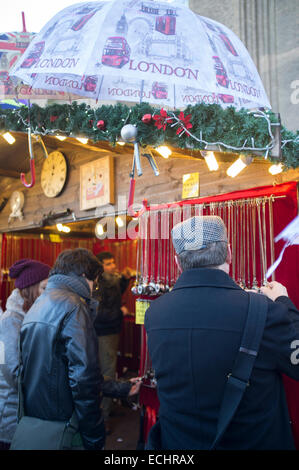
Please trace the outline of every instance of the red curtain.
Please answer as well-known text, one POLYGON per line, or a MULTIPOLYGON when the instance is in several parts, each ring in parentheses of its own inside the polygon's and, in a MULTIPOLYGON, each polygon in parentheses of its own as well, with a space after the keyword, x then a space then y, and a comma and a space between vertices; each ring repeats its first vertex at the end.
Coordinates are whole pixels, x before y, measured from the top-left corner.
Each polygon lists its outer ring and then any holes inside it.
MULTIPOLYGON (((150 211, 156 211, 173 208, 175 206, 180 206, 184 207, 210 203, 215 202, 234 201, 240 199, 250 199, 274 195, 275 199, 273 203, 273 221, 274 237, 278 235, 298 214, 298 205, 297 182, 290 182, 281 185, 260 187, 247 190, 237 191, 216 196, 194 199, 187 201, 182 201, 171 204, 162 204, 149 208, 150 211)), ((283 284, 288 290, 289 296, 299 309, 299 291, 298 287, 299 277, 299 245, 287 247, 282 260, 275 272, 275 280, 283 284)), ((292 425, 296 448, 299 449, 299 382, 284 376, 283 378, 284 382, 292 425)), ((140 401, 146 408, 150 407, 157 411, 157 398, 155 390, 147 388, 142 391, 140 401)), ((278 257, 285 242, 279 241, 274 248, 274 260, 278 257)), ((141 361, 148 356, 146 349, 146 340, 142 341, 141 361)), ((257 269, 257 276, 260 280, 261 267, 261 261, 258 257, 256 261, 257 269)), ((242 236, 240 221, 237 222, 237 237, 242 236)), ((211 205, 210 207, 202 212, 205 214, 211 213, 211 205)), ((258 244, 258 230, 256 227, 256 239, 258 244)), ((267 268, 271 267, 268 256, 267 264, 267 268)), ((269 221, 269 209, 268 207, 266 216, 269 221)), ((144 371, 144 364, 141 364, 140 370, 144 371)), ((145 423, 145 430, 148 431, 148 423, 145 423)), ((270 247, 267 246, 267 252, 270 252, 270 247)), ((147 264, 151 265, 149 259, 147 264)), ((151 252, 151 245, 148 251, 151 252)), ((145 438, 148 436, 146 431, 145 438)), ((239 268, 237 265, 237 272, 239 268)))

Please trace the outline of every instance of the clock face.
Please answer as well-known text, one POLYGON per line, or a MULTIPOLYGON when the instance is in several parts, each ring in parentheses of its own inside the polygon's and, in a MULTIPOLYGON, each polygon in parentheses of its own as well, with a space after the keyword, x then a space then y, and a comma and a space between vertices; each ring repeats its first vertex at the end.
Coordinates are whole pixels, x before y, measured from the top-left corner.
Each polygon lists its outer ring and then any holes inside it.
POLYGON ((52 151, 44 161, 41 173, 41 186, 44 193, 47 197, 56 197, 62 190, 66 181, 67 173, 67 165, 66 160, 64 156, 61 152, 57 151, 52 151))

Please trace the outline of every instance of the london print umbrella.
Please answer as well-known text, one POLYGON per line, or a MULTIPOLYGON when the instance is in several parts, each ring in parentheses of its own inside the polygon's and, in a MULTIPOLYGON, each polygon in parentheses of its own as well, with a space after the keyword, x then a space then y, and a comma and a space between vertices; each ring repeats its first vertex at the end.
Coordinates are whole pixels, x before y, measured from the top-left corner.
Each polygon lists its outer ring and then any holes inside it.
POLYGON ((223 25, 210 19, 197 15, 186 6, 178 2, 169 3, 149 0, 115 0, 82 3, 71 5, 55 15, 35 37, 11 73, 34 88, 62 91, 99 100, 138 102, 145 101, 153 104, 178 108, 197 103, 217 103, 225 107, 231 105, 240 108, 271 107, 256 68, 247 50, 235 34, 223 25))

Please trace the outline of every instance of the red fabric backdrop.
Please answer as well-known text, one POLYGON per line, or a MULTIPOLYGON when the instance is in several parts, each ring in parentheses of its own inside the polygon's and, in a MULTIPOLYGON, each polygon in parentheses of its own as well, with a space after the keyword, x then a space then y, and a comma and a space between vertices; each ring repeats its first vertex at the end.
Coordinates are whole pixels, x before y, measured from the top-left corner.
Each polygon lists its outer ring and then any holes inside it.
MULTIPOLYGON (((152 207, 147 210, 159 210, 173 207, 174 205, 178 205, 182 206, 234 200, 239 199, 256 198, 266 196, 286 196, 276 198, 273 204, 273 215, 274 237, 280 233, 296 216, 298 212, 298 205, 297 182, 290 182, 281 185, 260 187, 242 191, 233 192, 211 197, 194 199, 187 201, 182 201, 172 204, 165 204, 152 207)), ((286 286, 290 297, 299 309, 299 291, 298 287, 299 277, 299 245, 288 247, 285 252, 282 261, 275 272, 275 279, 279 282, 286 286)), ((288 404, 289 408, 296 448, 299 449, 299 382, 284 376, 284 381, 288 404)), ((144 427, 146 440, 148 430, 154 422, 148 424, 147 420, 151 420, 153 415, 149 410, 153 409, 156 413, 154 413, 154 420, 158 410, 159 404, 157 398, 156 391, 147 387, 141 390, 140 402, 145 408, 145 422, 144 427)), ((277 258, 285 242, 281 241, 275 244, 275 259, 277 258)), ((260 260, 257 258, 257 278, 260 279, 260 260)), ((144 349, 141 353, 141 360, 147 357, 147 353, 144 349)), ((146 348, 145 334, 142 342, 143 348, 146 348)), ((144 364, 141 365, 139 370, 144 371, 144 364)), ((269 257, 266 268, 270 267, 269 257)), ((257 242, 258 244, 258 230, 256 230, 257 242)))

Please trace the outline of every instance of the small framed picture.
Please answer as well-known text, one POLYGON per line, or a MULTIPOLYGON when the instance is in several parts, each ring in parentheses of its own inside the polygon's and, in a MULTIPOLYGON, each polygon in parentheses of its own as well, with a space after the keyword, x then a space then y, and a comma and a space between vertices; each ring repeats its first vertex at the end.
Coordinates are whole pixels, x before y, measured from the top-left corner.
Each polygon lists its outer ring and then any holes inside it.
POLYGON ((80 166, 80 210, 85 210, 110 204, 114 204, 114 161, 113 157, 108 155, 80 166))

